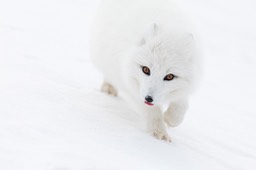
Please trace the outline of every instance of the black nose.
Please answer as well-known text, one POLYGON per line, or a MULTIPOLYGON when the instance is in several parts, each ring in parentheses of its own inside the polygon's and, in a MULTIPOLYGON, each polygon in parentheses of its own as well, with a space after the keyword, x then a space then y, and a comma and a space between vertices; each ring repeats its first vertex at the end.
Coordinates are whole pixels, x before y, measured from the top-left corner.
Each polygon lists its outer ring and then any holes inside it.
POLYGON ((145 99, 146 101, 151 103, 152 101, 153 103, 153 98, 150 96, 146 96, 145 99))

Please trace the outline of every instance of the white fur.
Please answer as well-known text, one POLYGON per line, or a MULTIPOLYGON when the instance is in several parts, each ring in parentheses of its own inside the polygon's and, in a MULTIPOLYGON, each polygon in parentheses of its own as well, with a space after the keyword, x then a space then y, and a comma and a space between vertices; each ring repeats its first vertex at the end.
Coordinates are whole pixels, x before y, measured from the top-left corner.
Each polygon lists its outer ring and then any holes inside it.
POLYGON ((106 0, 101 3, 95 22, 91 36, 91 54, 93 62, 103 74, 105 79, 104 87, 103 91, 111 92, 114 89, 129 95, 139 108, 139 110, 147 113, 149 118, 149 127, 155 137, 168 141, 170 141, 163 122, 165 121, 169 126, 176 126, 181 123, 188 106, 188 97, 194 85, 195 75, 195 70, 197 66, 195 43, 192 31, 186 18, 171 0, 106 0), (145 98, 148 94, 153 97, 153 108, 144 104, 145 98), (171 81, 163 81, 164 78, 170 72, 178 77, 171 81), (141 66, 147 66, 151 71, 150 76, 143 74, 141 66), (112 90, 105 89, 107 87, 111 88, 112 90), (163 106, 167 106, 166 110, 163 106))

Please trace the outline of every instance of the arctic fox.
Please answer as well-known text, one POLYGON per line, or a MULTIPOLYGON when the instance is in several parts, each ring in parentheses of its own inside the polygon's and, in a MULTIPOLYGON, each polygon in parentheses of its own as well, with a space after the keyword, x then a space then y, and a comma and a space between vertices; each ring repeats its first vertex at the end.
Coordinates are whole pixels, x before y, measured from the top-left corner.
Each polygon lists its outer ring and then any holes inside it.
POLYGON ((129 96, 134 102, 138 106, 139 110, 145 112, 148 116, 149 129, 156 138, 167 141, 171 140, 166 130, 165 123, 169 126, 173 127, 180 124, 188 107, 188 98, 194 85, 196 75, 197 59, 195 40, 190 24, 185 17, 172 0, 104 0, 100 5, 94 24, 91 35, 91 57, 93 62, 96 66, 104 75, 104 81, 102 87, 102 91, 115 96, 117 95, 119 91, 129 96))

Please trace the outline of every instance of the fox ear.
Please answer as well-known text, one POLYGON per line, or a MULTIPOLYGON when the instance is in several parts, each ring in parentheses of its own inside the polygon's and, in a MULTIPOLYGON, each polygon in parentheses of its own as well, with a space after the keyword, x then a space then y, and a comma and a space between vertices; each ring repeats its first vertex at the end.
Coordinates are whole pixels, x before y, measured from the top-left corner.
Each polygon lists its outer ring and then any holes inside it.
POLYGON ((186 55, 187 55, 187 54, 192 52, 193 53, 196 47, 196 42, 194 37, 192 33, 186 33, 185 35, 181 36, 180 40, 178 40, 176 44, 179 52, 179 54, 184 55, 182 54, 186 55))
POLYGON ((150 25, 146 30, 143 37, 140 42, 139 45, 141 46, 147 43, 147 41, 151 39, 157 35, 159 30, 158 25, 155 23, 154 23, 150 25))
POLYGON ((192 33, 185 33, 187 34, 183 35, 179 42, 179 43, 181 46, 185 46, 185 47, 189 46, 194 43, 195 39, 194 41, 194 37, 192 33))

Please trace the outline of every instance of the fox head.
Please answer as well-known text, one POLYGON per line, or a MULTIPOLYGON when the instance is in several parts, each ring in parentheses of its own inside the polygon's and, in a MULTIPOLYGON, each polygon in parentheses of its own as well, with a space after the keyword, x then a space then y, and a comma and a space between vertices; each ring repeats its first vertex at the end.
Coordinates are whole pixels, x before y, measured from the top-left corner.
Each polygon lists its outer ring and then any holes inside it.
POLYGON ((132 86, 141 101, 150 106, 157 105, 164 105, 187 96, 190 92, 193 86, 194 72, 194 47, 193 36, 190 34, 170 34, 172 35, 161 34, 157 25, 153 24, 150 35, 148 34, 142 38, 140 42, 132 51, 127 60, 125 68, 126 76, 128 86, 132 86))

